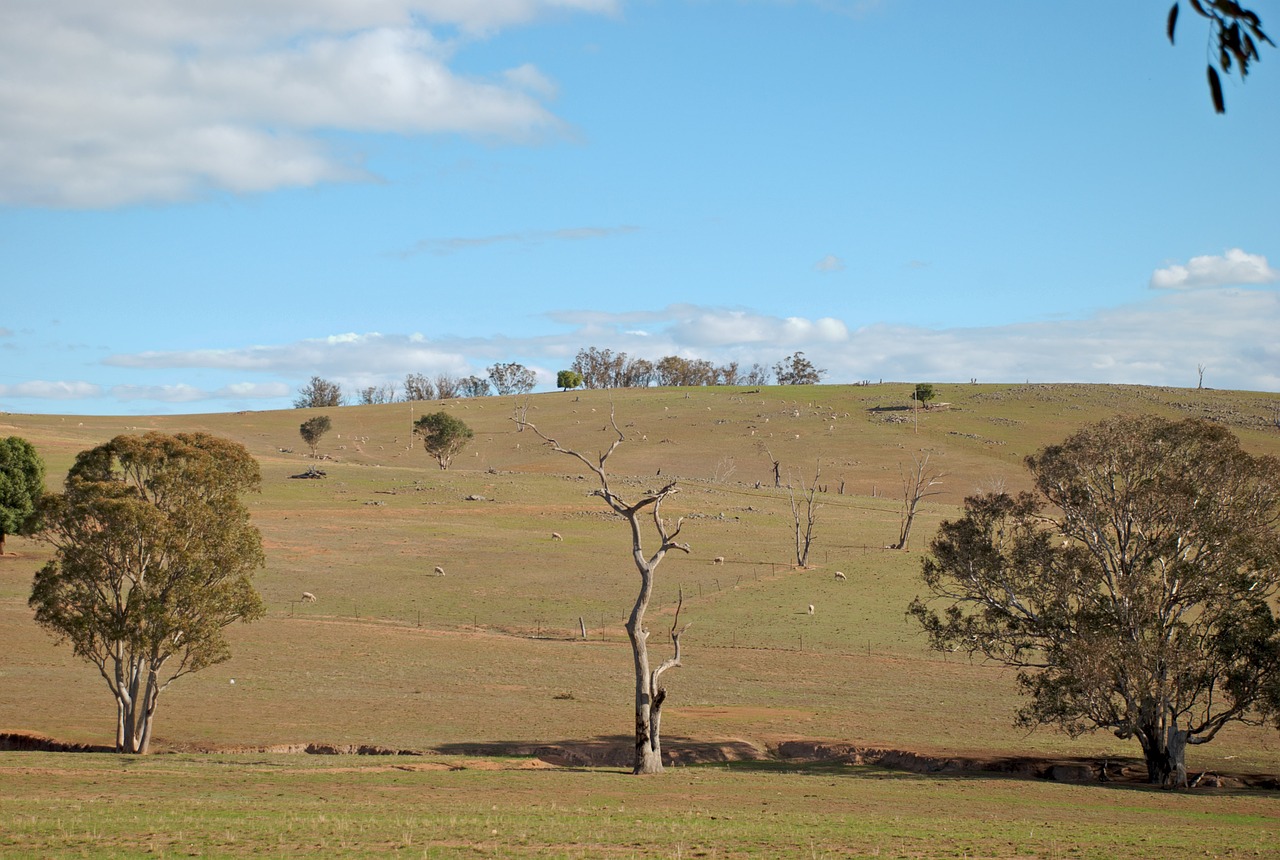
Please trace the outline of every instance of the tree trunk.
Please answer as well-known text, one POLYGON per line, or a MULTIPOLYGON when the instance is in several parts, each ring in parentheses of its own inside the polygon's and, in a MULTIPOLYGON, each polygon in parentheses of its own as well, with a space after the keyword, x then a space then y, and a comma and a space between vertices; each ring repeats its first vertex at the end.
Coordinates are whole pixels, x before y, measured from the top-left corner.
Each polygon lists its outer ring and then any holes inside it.
POLYGON ((643 621, 651 586, 650 578, 646 577, 642 579, 642 588, 626 626, 633 652, 635 695, 635 750, 632 774, 650 774, 662 772, 661 748, 657 717, 662 702, 655 703, 651 691, 652 679, 647 648, 648 631, 643 628, 643 621))

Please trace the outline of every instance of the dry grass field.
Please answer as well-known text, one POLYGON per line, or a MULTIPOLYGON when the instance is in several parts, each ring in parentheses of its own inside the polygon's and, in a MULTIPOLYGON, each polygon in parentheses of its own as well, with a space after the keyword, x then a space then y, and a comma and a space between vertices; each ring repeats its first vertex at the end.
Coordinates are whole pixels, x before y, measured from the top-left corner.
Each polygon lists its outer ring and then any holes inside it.
MULTIPOLYGON (((611 407, 628 439, 608 463, 621 488, 680 479, 665 514, 682 517, 690 554, 671 554, 658 573, 653 650, 665 654, 662 632, 683 592, 684 666, 666 675, 665 744, 679 766, 648 780, 621 776, 631 729, 631 658, 622 625, 637 586, 625 523, 608 515, 581 463, 550 451, 512 421, 516 397, 336 408, 316 462, 297 432, 310 411, 115 418, 0 414, 0 436, 21 435, 38 447, 55 488, 78 452, 124 432, 203 430, 243 442, 262 464, 264 492, 248 500, 268 554, 257 582, 270 610, 265 620, 232 629, 233 659, 178 682, 160 698, 156 746, 173 754, 143 758, 0 752, 0 853, 86 855, 312 853, 424 856, 834 856, 1149 857, 1182 848, 1197 856, 1277 856, 1280 798, 1266 789, 1212 789, 1179 796, 1122 783, 1076 785, 963 771, 959 764, 1007 759, 1132 762, 1138 748, 1101 733, 1077 739, 1012 727, 1017 690, 1009 671, 931 653, 904 616, 927 540, 966 495, 984 487, 1028 488, 1022 457, 1092 421, 1123 412, 1210 417, 1231 427, 1250 451, 1280 454, 1280 396, 1250 393, 1087 385, 938 385, 939 407, 913 413, 907 385, 845 386, 584 391, 532 396, 527 417, 544 432, 586 453, 608 446, 611 407), (775 488, 769 450, 798 486, 821 469, 817 531, 809 569, 797 569, 787 490, 775 488), (477 435, 448 472, 412 444, 411 421, 440 408, 464 418, 477 435), (884 549, 897 538, 903 469, 927 455, 944 492, 926 501, 906 552, 884 549), (397 758, 286 755, 309 744, 344 750, 364 746, 421 753, 397 758), (856 748, 866 761, 950 769, 925 775, 850 763, 856 748), (327 472, 323 480, 291 479, 313 465, 327 472), (915 753, 882 761, 874 749, 915 753)), ((41 543, 12 537, 0 566, 0 732, 30 732, 71 743, 106 744, 114 738, 114 705, 97 674, 34 625, 26 603, 32 575, 49 555, 41 543)), ((1187 754, 1190 770, 1273 778, 1280 773, 1280 733, 1236 726, 1187 754)))

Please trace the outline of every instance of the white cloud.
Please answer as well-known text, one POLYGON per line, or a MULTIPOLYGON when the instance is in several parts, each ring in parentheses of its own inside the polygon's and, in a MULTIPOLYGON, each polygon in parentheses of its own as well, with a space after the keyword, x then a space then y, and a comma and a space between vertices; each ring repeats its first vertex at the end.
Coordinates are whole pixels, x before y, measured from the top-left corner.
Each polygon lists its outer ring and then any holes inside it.
POLYGON ((842 271, 846 268, 844 260, 834 255, 828 254, 816 263, 814 267, 817 271, 825 273, 842 271))
POLYGON ((9 385, 0 383, 0 396, 23 398, 63 400, 70 400, 99 397, 103 393, 100 385, 79 381, 50 381, 36 380, 9 385))
POLYGON ((1250 254, 1238 248, 1233 248, 1218 256, 1195 256, 1185 265, 1174 265, 1154 271, 1150 280, 1150 287, 1156 289, 1188 289, 1237 285, 1270 283, 1280 280, 1280 273, 1270 267, 1266 258, 1262 255, 1250 254))
POLYGON ((616 0, 226 0, 215 3, 175 3, 164 0, 131 0, 106 4, 91 0, 44 0, 38 3, 0 3, 0 204, 105 208, 140 201, 185 199, 213 189, 248 192, 365 177, 358 159, 334 151, 317 133, 332 130, 410 134, 459 133, 520 140, 560 129, 561 124, 538 100, 554 94, 554 84, 527 62, 487 78, 459 75, 449 66, 455 52, 468 41, 555 10, 607 13, 617 10, 616 0), (442 28, 459 34, 445 42, 431 28, 442 28))

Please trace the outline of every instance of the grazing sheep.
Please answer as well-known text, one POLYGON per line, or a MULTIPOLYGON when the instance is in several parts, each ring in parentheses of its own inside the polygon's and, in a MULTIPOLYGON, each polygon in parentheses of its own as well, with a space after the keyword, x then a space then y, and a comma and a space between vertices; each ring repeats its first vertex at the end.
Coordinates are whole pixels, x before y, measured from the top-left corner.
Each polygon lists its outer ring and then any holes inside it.
POLYGON ((846 575, 841 571, 837 570, 834 575, 836 580, 840 580, 841 581, 846 580, 846 575))
POLYGON ((814 614, 814 605, 809 603, 808 608, 808 615, 813 616, 814 614))
POLYGON ((717 556, 713 558, 713 564, 717 565, 721 565, 725 563, 725 557, 721 556, 717 556))
POLYGON ((445 576, 445 570, 440 566, 434 566, 434 574, 440 576, 445 576))
POLYGON ((552 540, 557 541, 563 541, 563 537, 560 533, 552 531, 551 536, 552 540))
POLYGON ((301 597, 301 601, 305 603, 312 603, 316 602, 317 598, 313 593, 304 591, 301 597))

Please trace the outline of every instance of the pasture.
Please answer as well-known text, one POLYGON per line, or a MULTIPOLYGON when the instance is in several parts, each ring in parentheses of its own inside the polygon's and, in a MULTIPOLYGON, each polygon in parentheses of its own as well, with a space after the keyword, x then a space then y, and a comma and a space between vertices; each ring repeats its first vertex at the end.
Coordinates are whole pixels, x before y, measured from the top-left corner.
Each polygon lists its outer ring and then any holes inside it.
MULTIPOLYGON (((545 433, 586 454, 609 446, 611 407, 627 439, 607 464, 619 490, 680 479, 664 515, 683 518, 690 554, 671 553, 659 571, 650 649, 662 656, 677 597, 683 593, 684 665, 668 673, 663 743, 676 765, 657 778, 624 777, 631 732, 631 664, 622 624, 637 585, 625 524, 607 513, 587 470, 511 421, 523 397, 167 418, 0 415, 0 435, 23 435, 41 451, 55 489, 77 453, 123 432, 202 430, 242 441, 262 464, 263 493, 248 500, 268 554, 257 580, 269 617, 232 630, 232 660, 176 682, 159 700, 155 745, 171 753, 143 759, 41 752, 0 752, 0 851, 22 854, 402 853, 406 856, 836 856, 1147 857, 1182 849, 1198 856, 1268 856, 1280 851, 1280 803, 1274 791, 1240 788, 1236 778, 1280 775, 1280 733, 1238 726, 1187 754, 1190 770, 1227 776, 1226 787, 1173 795, 1124 782, 1073 784, 975 772, 960 765, 1014 759, 1138 768, 1136 744, 1098 733, 1077 739, 1012 727, 1017 688, 1010 671, 932 653, 904 616, 927 540, 965 496, 983 487, 1029 488, 1021 458, 1088 422, 1123 411, 1212 418, 1228 425, 1251 452, 1280 453, 1280 396, 1250 393, 1087 385, 938 385, 939 408, 912 411, 909 385, 842 386, 581 391, 531 396, 527 416, 545 433), (446 472, 409 435, 414 418, 442 408, 464 419, 477 436, 446 472), (898 537, 903 471, 925 457, 944 482, 923 505, 906 552, 883 548, 898 537), (822 492, 809 569, 797 569, 787 480, 809 485, 817 468, 822 492), (318 410, 334 424, 312 460, 297 426, 318 410), (912 754, 921 774, 851 763, 855 750, 867 762, 886 750, 912 754), (306 747, 413 752, 395 757, 287 754, 306 747), (322 480, 291 479, 312 465, 327 472, 322 480)), ((0 731, 38 733, 66 743, 107 744, 114 738, 114 706, 100 677, 33 624, 26 604, 33 572, 49 557, 43 544, 14 537, 0 566, 0 731)))

